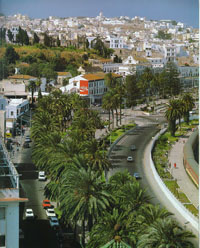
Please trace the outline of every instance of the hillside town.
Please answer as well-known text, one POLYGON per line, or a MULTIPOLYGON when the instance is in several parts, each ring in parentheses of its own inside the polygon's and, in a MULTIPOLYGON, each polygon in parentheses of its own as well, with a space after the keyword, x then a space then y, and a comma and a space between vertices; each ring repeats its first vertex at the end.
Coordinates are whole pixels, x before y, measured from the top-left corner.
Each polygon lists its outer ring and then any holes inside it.
MULTIPOLYGON (((135 16, 105 17, 102 11, 97 17, 53 17, 33 19, 26 15, 18 14, 10 16, 0 15, 0 158, 1 162, 0 199, 0 224, 3 228, 0 232, 0 247, 15 248, 34 248, 34 235, 40 232, 35 242, 48 242, 48 247, 98 248, 115 247, 111 244, 123 245, 128 248, 133 247, 145 248, 148 242, 151 224, 144 215, 154 212, 161 216, 155 218, 169 220, 173 204, 168 201, 169 213, 163 201, 159 207, 156 201, 149 200, 159 194, 163 198, 161 191, 149 198, 141 184, 147 186, 148 177, 144 162, 154 168, 152 174, 155 178, 155 185, 174 182, 172 189, 164 189, 168 195, 173 194, 175 214, 186 215, 192 222, 184 221, 184 228, 180 229, 186 237, 182 244, 192 237, 191 247, 198 242, 195 236, 198 211, 197 196, 185 204, 194 206, 189 211, 176 196, 183 193, 178 188, 174 170, 176 169, 175 154, 179 155, 183 171, 188 170, 186 177, 195 188, 193 192, 197 193, 199 185, 198 164, 195 159, 191 162, 186 149, 183 162, 183 154, 177 149, 182 148, 191 134, 190 144, 197 152, 198 140, 197 129, 199 73, 199 30, 184 23, 172 20, 148 20, 144 17, 135 16), (109 223, 114 224, 112 235, 106 233, 109 223), (156 150, 157 139, 166 132, 168 136, 162 137, 157 144, 164 150, 156 150), (171 155, 170 151, 175 145, 177 150, 171 155), (193 227, 186 231, 188 222, 193 227), (117 166, 121 166, 121 172, 115 170, 117 166), (121 127, 122 133, 118 136, 117 132, 121 127), (39 236, 46 231, 45 238, 39 236), (146 242, 142 237, 147 234, 146 242), (158 153, 153 158, 153 152, 158 153), (148 150, 151 142, 151 151, 148 150)), ((178 224, 170 219, 169 223, 179 228, 178 224)))

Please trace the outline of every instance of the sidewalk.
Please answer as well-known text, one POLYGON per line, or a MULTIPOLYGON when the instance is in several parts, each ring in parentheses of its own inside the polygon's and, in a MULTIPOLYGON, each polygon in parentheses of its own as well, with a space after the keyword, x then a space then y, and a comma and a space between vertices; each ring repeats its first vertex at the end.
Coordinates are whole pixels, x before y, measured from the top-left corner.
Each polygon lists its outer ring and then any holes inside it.
POLYGON ((183 148, 185 143, 191 134, 191 132, 189 132, 186 137, 183 138, 183 137, 178 140, 179 141, 175 143, 170 151, 169 156, 169 162, 170 162, 172 166, 171 171, 172 176, 176 179, 177 179, 177 183, 179 186, 181 191, 186 195, 193 205, 197 208, 199 204, 199 191, 195 186, 187 174, 184 167, 183 162, 183 148), (176 163, 176 168, 174 168, 174 163, 176 163))
POLYGON ((13 150, 10 152, 9 152, 11 160, 12 160, 13 164, 17 164, 20 163, 21 159, 22 150, 24 149, 23 146, 25 139, 26 135, 30 134, 29 133, 29 128, 26 127, 25 132, 23 136, 16 136, 14 139, 14 141, 19 142, 20 145, 18 147, 15 143, 13 146, 13 150))

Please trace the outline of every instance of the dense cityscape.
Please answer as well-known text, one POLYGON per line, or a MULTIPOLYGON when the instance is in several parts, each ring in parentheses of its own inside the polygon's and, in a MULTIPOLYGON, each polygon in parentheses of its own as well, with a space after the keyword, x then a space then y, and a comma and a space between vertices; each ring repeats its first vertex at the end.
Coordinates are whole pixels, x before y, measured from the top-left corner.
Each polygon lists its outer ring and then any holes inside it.
POLYGON ((182 22, 173 20, 149 20, 144 17, 135 16, 105 17, 102 11, 95 17, 65 17, 31 18, 27 15, 17 14, 10 16, 0 15, 0 188, 0 247, 13 248, 51 247, 80 248, 136 247, 140 248, 173 247, 199 247, 198 212, 199 162, 198 154, 199 124, 199 102, 198 97, 199 75, 199 30, 182 22))

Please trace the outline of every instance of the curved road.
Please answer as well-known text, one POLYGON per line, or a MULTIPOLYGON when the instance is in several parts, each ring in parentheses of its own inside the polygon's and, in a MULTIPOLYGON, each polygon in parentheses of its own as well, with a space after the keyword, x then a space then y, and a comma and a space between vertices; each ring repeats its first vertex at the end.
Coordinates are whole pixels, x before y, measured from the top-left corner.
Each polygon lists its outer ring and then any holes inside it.
POLYGON ((187 221, 170 203, 165 197, 155 181, 150 169, 149 162, 149 151, 148 147, 150 142, 152 138, 159 130, 158 125, 155 124, 155 122, 160 123, 164 123, 165 121, 163 117, 145 117, 141 116, 136 118, 136 123, 140 124, 130 132, 125 135, 124 136, 113 148, 110 154, 110 158, 114 168, 108 174, 108 178, 116 172, 126 169, 130 172, 131 176, 135 172, 139 172, 142 177, 140 181, 141 186, 147 190, 147 194, 152 197, 151 203, 155 204, 159 204, 163 207, 167 208, 171 212, 173 213, 175 218, 183 228, 186 228, 194 233, 198 237, 193 240, 195 247, 199 247, 198 236, 199 236, 197 232, 187 221), (127 162, 127 156, 133 156, 134 162, 127 162), (137 150, 133 151, 130 150, 130 145, 136 145, 137 150))

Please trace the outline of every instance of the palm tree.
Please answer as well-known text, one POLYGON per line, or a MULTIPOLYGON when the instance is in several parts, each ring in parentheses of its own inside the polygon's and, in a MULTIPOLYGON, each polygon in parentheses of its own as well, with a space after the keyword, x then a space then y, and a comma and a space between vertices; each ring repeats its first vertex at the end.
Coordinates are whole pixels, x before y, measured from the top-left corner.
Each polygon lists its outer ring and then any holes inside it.
POLYGON ((31 102, 33 105, 33 99, 34 93, 36 89, 36 82, 32 80, 29 82, 28 89, 31 90, 31 102))
POLYGON ((187 93, 183 95, 181 101, 181 102, 183 105, 183 110, 184 120, 188 125, 189 123, 189 111, 193 109, 191 108, 193 108, 195 104, 194 105, 194 100, 192 96, 188 93, 187 93))
POLYGON ((170 100, 168 106, 167 111, 166 109, 165 115, 168 121, 169 125, 169 130, 171 134, 174 138, 175 135, 176 129, 176 120, 180 117, 182 113, 180 107, 180 101, 178 100, 170 100))
POLYGON ((143 206, 150 202, 151 197, 150 197, 146 194, 146 190, 141 188, 138 182, 135 181, 134 183, 127 183, 120 189, 118 194, 119 200, 119 205, 120 205, 130 213, 130 214, 135 212, 133 211, 137 211, 143 206))
POLYGON ((109 123, 108 121, 109 126, 109 130, 110 130, 111 116, 112 105, 110 100, 110 96, 109 92, 107 93, 103 96, 103 104, 102 105, 103 109, 107 110, 108 111, 109 111, 108 115, 109 113, 109 123))
POLYGON ((149 205, 142 206, 139 211, 137 215, 136 221, 138 224, 138 229, 139 233, 143 234, 145 230, 157 220, 160 219, 166 218, 174 214, 171 213, 169 212, 164 208, 162 208, 158 205, 155 205, 155 206, 151 204, 147 204, 149 205))
POLYGON ((100 143, 95 139, 91 139, 93 140, 86 141, 83 146, 85 148, 83 152, 86 156, 91 162, 91 166, 94 171, 99 171, 101 175, 101 173, 106 170, 108 171, 111 167, 112 165, 107 156, 107 151, 104 150, 104 144, 100 145, 100 143))
POLYGON ((60 208, 65 214, 66 219, 77 222, 78 221, 82 221, 82 241, 84 247, 85 245, 85 224, 88 223, 89 232, 90 231, 95 220, 109 207, 112 200, 112 196, 105 190, 105 186, 99 176, 99 173, 92 171, 88 165, 88 161, 79 157, 75 157, 72 162, 71 167, 63 176, 61 180, 62 188, 61 193, 59 196, 60 208))
POLYGON ((91 232, 90 233, 90 237, 89 241, 87 245, 88 248, 101 247, 111 240, 114 239, 122 240, 130 244, 136 244, 135 233, 136 228, 135 230, 134 220, 132 223, 130 220, 130 216, 128 216, 127 212, 122 212, 120 213, 118 209, 114 208, 110 211, 104 212, 103 216, 101 216, 93 227, 91 232), (126 221, 129 220, 129 222, 126 221))
POLYGON ((181 248, 185 247, 190 248, 195 247, 189 239, 196 237, 190 232, 182 229, 175 221, 170 218, 163 218, 165 219, 160 219, 156 220, 153 224, 146 229, 146 234, 141 234, 141 235, 137 244, 137 248, 146 248, 146 247, 150 248, 171 247, 181 248))

